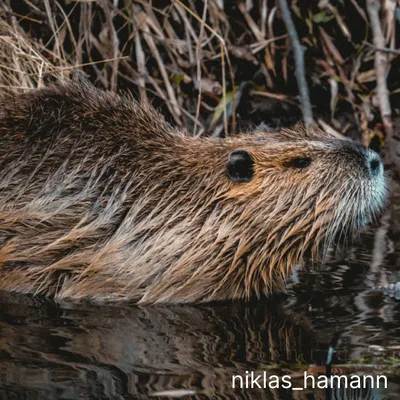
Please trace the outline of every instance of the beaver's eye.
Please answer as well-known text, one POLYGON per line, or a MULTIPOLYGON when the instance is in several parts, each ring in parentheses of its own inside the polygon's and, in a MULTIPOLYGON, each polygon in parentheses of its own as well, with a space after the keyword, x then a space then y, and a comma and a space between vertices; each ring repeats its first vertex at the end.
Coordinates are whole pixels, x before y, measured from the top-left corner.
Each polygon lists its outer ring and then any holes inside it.
POLYGON ((311 158, 309 157, 301 157, 299 158, 295 158, 291 160, 288 164, 288 166, 296 168, 305 168, 310 165, 311 161, 311 158))

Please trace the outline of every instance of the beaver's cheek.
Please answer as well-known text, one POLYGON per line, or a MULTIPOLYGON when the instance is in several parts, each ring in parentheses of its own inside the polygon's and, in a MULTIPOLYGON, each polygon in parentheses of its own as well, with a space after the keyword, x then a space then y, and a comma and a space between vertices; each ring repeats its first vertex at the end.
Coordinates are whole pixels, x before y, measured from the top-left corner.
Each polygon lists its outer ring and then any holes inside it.
POLYGON ((256 170, 252 180, 249 182, 231 183, 230 188, 227 193, 227 198, 230 198, 239 200, 243 199, 244 200, 254 198, 261 195, 265 189, 263 183, 263 179, 260 173, 259 175, 256 170))

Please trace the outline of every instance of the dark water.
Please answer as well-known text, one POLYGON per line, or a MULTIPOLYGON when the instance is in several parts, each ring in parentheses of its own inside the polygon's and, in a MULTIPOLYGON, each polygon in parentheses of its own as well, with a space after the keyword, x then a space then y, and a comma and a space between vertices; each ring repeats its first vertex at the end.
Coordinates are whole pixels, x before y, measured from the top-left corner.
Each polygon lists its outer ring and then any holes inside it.
POLYGON ((220 399, 400 399, 400 382, 394 377, 400 355, 397 350, 397 361, 386 353, 374 355, 369 348, 370 344, 386 347, 400 345, 400 302, 373 288, 382 284, 400 281, 400 220, 400 207, 393 203, 391 216, 384 217, 384 225, 392 222, 393 228, 380 227, 363 233, 356 245, 350 248, 343 259, 312 270, 306 269, 300 272, 286 294, 249 303, 218 304, 194 307, 182 306, 157 307, 113 306, 98 306, 78 304, 59 304, 26 296, 0 294, 0 399, 148 399, 151 394, 164 391, 179 396, 190 390, 185 398, 220 399), (366 383, 362 389, 307 389, 300 391, 273 388, 240 390, 232 388, 232 376, 251 371, 268 376, 289 374, 294 387, 303 386, 303 371, 327 373, 325 366, 331 345, 337 350, 332 356, 333 372, 339 374, 362 372, 372 374, 379 372, 378 366, 382 361, 392 367, 387 389, 378 389, 366 383))

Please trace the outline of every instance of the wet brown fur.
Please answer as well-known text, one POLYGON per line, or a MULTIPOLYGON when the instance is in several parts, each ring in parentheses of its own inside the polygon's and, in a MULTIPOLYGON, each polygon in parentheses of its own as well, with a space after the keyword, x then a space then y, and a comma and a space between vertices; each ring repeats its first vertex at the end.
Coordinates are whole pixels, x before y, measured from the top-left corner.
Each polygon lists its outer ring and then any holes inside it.
POLYGON ((332 240, 340 232, 364 223, 380 208, 384 197, 383 175, 372 180, 365 165, 366 150, 349 141, 338 139, 320 131, 308 131, 301 127, 276 133, 256 133, 227 138, 195 138, 170 126, 151 106, 108 92, 102 92, 84 84, 68 83, 0 100, 0 131, 2 143, 0 151, 0 289, 42 294, 59 298, 92 298, 98 300, 114 300, 127 299, 139 302, 192 302, 244 298, 281 289, 295 265, 301 263, 306 250, 316 251, 324 242, 332 240), (255 163, 254 178, 248 182, 234 182, 228 177, 226 165, 230 152, 243 148, 252 155, 255 163), (309 157, 313 160, 309 167, 300 170, 289 165, 297 157, 309 157))

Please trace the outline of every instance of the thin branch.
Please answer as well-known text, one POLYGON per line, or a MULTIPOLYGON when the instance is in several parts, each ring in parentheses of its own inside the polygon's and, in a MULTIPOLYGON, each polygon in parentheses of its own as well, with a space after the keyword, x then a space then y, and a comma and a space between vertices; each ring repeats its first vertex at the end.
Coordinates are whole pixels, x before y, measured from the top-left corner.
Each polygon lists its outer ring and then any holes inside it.
POLYGON ((198 100, 196 110, 195 123, 193 131, 193 135, 196 136, 196 131, 200 112, 201 102, 202 91, 201 84, 201 44, 204 32, 204 25, 206 20, 207 10, 207 0, 204 0, 204 5, 203 12, 198 40, 196 45, 197 73, 198 95, 198 100))
POLYGON ((345 139, 345 135, 344 135, 341 133, 340 133, 332 127, 326 123, 321 119, 318 119, 317 121, 319 126, 327 133, 339 139, 345 139))
POLYGON ((99 4, 102 8, 105 15, 109 32, 110 48, 113 60, 110 81, 110 86, 111 90, 115 92, 117 89, 118 65, 119 65, 119 40, 118 36, 113 20, 115 15, 115 11, 111 9, 111 8, 108 2, 104 1, 105 2, 99 2, 99 4))
POLYGON ((366 41, 363 41, 363 45, 364 44, 369 47, 376 51, 382 52, 384 53, 396 55, 400 55, 400 49, 392 49, 385 47, 382 48, 374 46, 374 45, 366 41))
POLYGON ((58 56, 61 56, 60 51, 60 47, 58 35, 60 28, 56 28, 55 22, 53 18, 52 12, 49 0, 44 0, 45 7, 49 22, 49 24, 53 33, 53 34, 50 39, 49 39, 45 45, 46 48, 49 43, 54 38, 56 44, 55 49, 58 54, 58 56))
MULTIPOLYGON (((215 35, 220 43, 221 55, 221 63, 222 81, 223 101, 224 107, 223 116, 225 132, 226 136, 229 136, 228 129, 227 111, 226 94, 226 88, 225 65, 225 55, 226 57, 230 72, 232 81, 232 87, 234 90, 234 82, 233 71, 231 67, 228 51, 226 47, 225 41, 222 36, 218 33, 209 25, 201 20, 199 16, 179 0, 174 0, 178 4, 196 19, 201 23, 203 23, 205 28, 215 35)), ((234 118, 231 123, 234 127, 234 118)), ((234 117, 234 107, 232 113, 234 117)))
POLYGON ((313 126, 314 122, 308 87, 305 73, 304 62, 304 50, 300 42, 288 5, 287 0, 277 0, 282 14, 282 18, 284 22, 292 44, 295 61, 295 70, 302 108, 302 114, 305 125, 309 128, 313 126))
POLYGON ((370 263, 369 272, 369 281, 373 283, 375 287, 376 286, 383 286, 388 284, 387 276, 383 268, 379 268, 383 265, 387 250, 387 246, 386 246, 388 231, 390 227, 390 222, 392 215, 390 208, 387 209, 381 218, 379 228, 375 230, 375 235, 372 255, 372 259, 370 263))
MULTIPOLYGON (((387 81, 388 64, 386 55, 381 51, 377 51, 375 54, 375 66, 377 86, 377 93, 380 111, 386 134, 391 137, 393 130, 391 115, 391 107, 389 99, 389 94, 387 86, 387 81)), ((379 13, 381 5, 379 0, 367 0, 366 6, 369 17, 370 20, 374 46, 379 49, 385 48, 385 41, 381 25, 379 13)))
MULTIPOLYGON (((103 63, 110 62, 115 60, 115 58, 109 58, 111 59, 107 59, 96 61, 80 64, 72 65, 65 67, 53 67, 53 70, 43 73, 46 74, 51 74, 55 72, 57 72, 74 69, 80 68, 88 66, 91 66, 103 63)), ((122 57, 117 57, 118 60, 123 60, 128 59, 131 57, 129 56, 120 56, 122 57)), ((27 74, 30 75, 35 75, 33 74, 27 74)))

